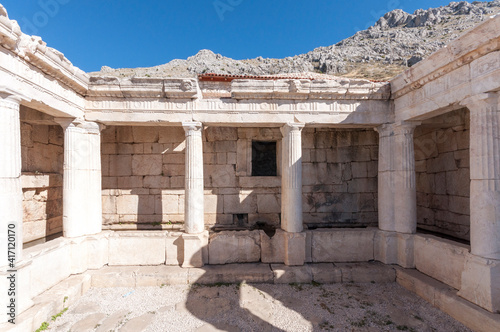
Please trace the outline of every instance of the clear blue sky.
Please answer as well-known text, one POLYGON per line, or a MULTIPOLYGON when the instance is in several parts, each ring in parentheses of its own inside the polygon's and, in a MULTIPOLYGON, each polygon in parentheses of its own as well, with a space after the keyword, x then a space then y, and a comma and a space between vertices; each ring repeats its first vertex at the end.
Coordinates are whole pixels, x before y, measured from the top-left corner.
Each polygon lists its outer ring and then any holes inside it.
POLYGON ((104 64, 114 68, 131 67, 147 67, 162 64, 176 58, 184 59, 205 48, 235 59, 253 58, 258 56, 280 58, 307 52, 317 47, 331 45, 371 25, 384 13, 398 7, 408 12, 421 8, 425 9, 449 4, 449 0, 379 0, 330 1, 310 0, 306 1, 282 0, 80 0, 0 0, 8 12, 11 19, 17 20, 25 33, 40 35, 48 45, 64 53, 69 60, 85 71, 98 71, 104 64))

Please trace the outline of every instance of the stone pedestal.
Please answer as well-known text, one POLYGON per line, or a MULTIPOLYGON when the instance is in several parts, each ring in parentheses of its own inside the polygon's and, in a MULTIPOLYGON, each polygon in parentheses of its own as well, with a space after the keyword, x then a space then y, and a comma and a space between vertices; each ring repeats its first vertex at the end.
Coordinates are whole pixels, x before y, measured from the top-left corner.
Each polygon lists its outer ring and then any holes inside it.
POLYGON ((184 257, 182 267, 186 268, 195 267, 202 267, 204 264, 203 254, 204 246, 206 246, 206 241, 203 240, 208 238, 208 231, 205 231, 198 234, 194 234, 184 233, 182 236, 184 244, 184 257))
POLYGON ((204 194, 203 190, 204 186, 203 169, 202 133, 202 124, 199 122, 185 122, 182 124, 185 131, 186 138, 185 161, 185 232, 189 234, 196 234, 201 233, 204 229, 204 194))
POLYGON ((281 203, 281 227, 285 232, 297 233, 303 231, 302 216, 302 153, 301 134, 304 124, 290 123, 280 129, 283 135, 282 148, 282 180, 281 203))
POLYGON ((285 265, 292 266, 299 266, 304 265, 305 260, 306 256, 306 233, 294 233, 284 232, 285 246, 285 250, 284 261, 285 265))
POLYGON ((463 273, 462 272, 461 286, 458 294, 462 297, 493 313, 498 313, 500 310, 500 260, 491 260, 469 254, 466 260, 463 273))
POLYGON ((101 170, 100 149, 100 126, 95 123, 67 118, 57 118, 56 121, 64 128, 64 163, 63 186, 63 233, 65 237, 76 237, 100 233, 102 228, 101 170))
POLYGON ((8 255, 7 241, 10 236, 13 241, 9 242, 16 248, 9 248, 15 255, 15 263, 22 259, 23 234, 22 205, 22 189, 20 180, 21 172, 21 149, 20 126, 20 99, 12 95, 5 95, 0 93, 0 146, 2 150, 0 155, 0 233, 3 237, 0 239, 2 254, 2 259, 0 262, 0 267, 9 266, 8 255))
POLYGON ((379 230, 375 237, 375 246, 374 250, 375 260, 379 261, 385 264, 396 264, 405 268, 415 268, 414 255, 414 235, 394 232, 390 232, 379 230))

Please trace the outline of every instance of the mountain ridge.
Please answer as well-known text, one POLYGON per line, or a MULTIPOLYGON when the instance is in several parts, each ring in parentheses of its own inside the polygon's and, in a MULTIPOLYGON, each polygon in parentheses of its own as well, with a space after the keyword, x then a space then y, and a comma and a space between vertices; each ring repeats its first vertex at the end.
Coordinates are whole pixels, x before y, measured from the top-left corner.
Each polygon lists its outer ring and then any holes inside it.
POLYGON ((202 50, 185 60, 175 59, 163 65, 145 68, 126 68, 114 69, 103 65, 100 72, 89 73, 95 75, 115 76, 125 78, 136 76, 149 77, 195 77, 200 74, 209 73, 233 75, 277 75, 303 73, 326 74, 354 78, 362 78, 374 80, 388 80, 446 45, 467 30, 473 27, 487 18, 500 12, 500 0, 488 2, 452 2, 445 6, 425 10, 419 9, 412 14, 396 9, 385 14, 374 25, 330 46, 319 47, 309 52, 291 57, 277 59, 258 57, 253 59, 235 60, 208 50, 202 50))

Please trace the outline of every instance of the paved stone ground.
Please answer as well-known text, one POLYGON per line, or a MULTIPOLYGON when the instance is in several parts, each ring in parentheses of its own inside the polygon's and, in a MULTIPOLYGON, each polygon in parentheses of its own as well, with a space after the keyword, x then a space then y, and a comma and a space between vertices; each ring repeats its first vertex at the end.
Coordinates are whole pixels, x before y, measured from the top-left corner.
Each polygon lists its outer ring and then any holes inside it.
POLYGON ((297 284, 283 285, 243 283, 239 284, 193 285, 183 285, 134 288, 95 288, 90 290, 55 321, 50 322, 49 331, 96 331, 100 332, 113 331, 131 332, 150 331, 337 331, 471 331, 461 324, 395 283, 373 284, 297 284))

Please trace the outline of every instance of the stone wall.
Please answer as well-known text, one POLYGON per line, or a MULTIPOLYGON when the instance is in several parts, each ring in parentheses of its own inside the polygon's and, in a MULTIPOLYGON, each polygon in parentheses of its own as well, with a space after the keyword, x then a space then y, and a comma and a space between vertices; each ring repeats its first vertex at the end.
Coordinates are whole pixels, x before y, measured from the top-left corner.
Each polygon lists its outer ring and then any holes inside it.
POLYGON ((417 219, 419 228, 437 232, 469 241, 470 233, 470 207, 469 203, 470 189, 469 154, 469 111, 462 109, 439 116, 426 121, 416 128, 414 137, 415 147, 417 192, 417 219))
POLYGON ((22 177, 23 199, 23 243, 41 239, 62 232, 62 190, 63 156, 64 152, 63 145, 64 139, 62 127, 55 125, 43 125, 21 122, 22 177))
MULTIPOLYGON (((182 127, 109 127, 102 132, 103 212, 105 229, 166 229, 178 227, 184 220, 184 198, 185 136, 182 127)), ((203 132, 205 203, 205 224, 219 227, 248 228, 263 226, 280 227, 281 157, 281 133, 279 128, 247 128, 207 127, 203 132), (252 141, 275 141, 277 153, 277 176, 252 176, 252 141)), ((304 222, 314 226, 321 225, 335 226, 343 224, 377 225, 376 203, 377 149, 377 134, 371 130, 342 130, 305 128, 303 132, 303 188, 304 222)))

